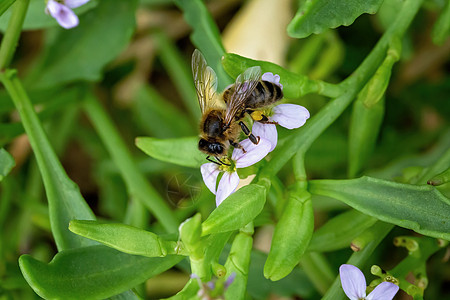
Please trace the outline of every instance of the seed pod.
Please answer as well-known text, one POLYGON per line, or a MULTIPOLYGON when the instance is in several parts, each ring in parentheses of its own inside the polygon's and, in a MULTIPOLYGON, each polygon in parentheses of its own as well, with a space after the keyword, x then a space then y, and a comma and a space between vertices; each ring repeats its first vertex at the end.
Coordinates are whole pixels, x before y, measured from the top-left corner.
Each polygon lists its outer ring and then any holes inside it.
POLYGON ((448 169, 441 173, 435 176, 429 180, 428 179, 427 184, 435 186, 437 186, 450 182, 450 168, 448 168, 448 169))
POLYGON ((393 48, 389 50, 387 57, 371 79, 365 86, 359 94, 357 100, 354 102, 349 131, 349 159, 348 176, 352 178, 356 176, 373 152, 383 118, 384 114, 384 95, 390 79, 392 67, 399 57, 398 50, 398 45, 396 41, 393 41, 393 48))
POLYGON ((232 286, 226 290, 225 299, 245 299, 245 296, 247 288, 248 273, 250 261, 250 256, 253 243, 252 233, 253 234, 253 224, 248 224, 237 234, 233 242, 229 255, 225 264, 227 271, 227 275, 231 277, 234 272, 236 274, 231 284, 232 286))
POLYGON ((275 228, 270 251, 264 267, 264 276, 274 281, 281 279, 289 274, 298 263, 309 244, 314 228, 314 219, 311 199, 311 195, 301 187, 301 183, 297 183, 293 190, 290 192, 287 205, 278 223, 275 228))

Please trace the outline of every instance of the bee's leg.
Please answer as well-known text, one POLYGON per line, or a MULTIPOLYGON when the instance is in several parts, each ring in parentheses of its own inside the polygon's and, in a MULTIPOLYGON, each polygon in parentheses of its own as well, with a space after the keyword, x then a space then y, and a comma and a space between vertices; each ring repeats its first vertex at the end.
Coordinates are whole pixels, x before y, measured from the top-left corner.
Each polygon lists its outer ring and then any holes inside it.
POLYGON ((269 121, 268 117, 263 114, 262 113, 260 117, 262 118, 259 120, 257 121, 264 124, 273 124, 277 125, 278 123, 273 121, 269 121))
POLYGON ((243 152, 246 153, 246 150, 238 143, 232 140, 229 140, 230 144, 234 147, 240 149, 242 149, 243 152))
POLYGON ((239 123, 239 124, 245 135, 247 135, 252 143, 257 144, 258 144, 260 139, 259 137, 255 137, 248 128, 241 120, 239 123))
POLYGON ((211 162, 216 164, 219 165, 223 164, 224 163, 219 160, 221 163, 220 163, 216 161, 211 159, 210 156, 207 156, 206 159, 211 162))
POLYGON ((246 111, 254 121, 257 121, 264 124, 278 124, 278 123, 273 121, 269 121, 269 118, 262 113, 262 111, 255 110, 257 111, 247 109, 246 111))

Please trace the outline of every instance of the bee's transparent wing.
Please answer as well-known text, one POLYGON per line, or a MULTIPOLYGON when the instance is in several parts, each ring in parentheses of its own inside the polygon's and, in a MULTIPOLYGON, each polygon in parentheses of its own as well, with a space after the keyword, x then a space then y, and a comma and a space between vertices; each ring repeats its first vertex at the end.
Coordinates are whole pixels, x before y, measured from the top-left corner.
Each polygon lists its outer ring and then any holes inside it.
POLYGON ((225 124, 230 124, 234 119, 237 113, 241 111, 244 107, 247 99, 251 96, 252 93, 256 87, 261 77, 261 68, 258 66, 248 68, 248 69, 237 77, 232 95, 227 103, 227 107, 225 119, 225 124))
POLYGON ((192 62, 191 64, 194 81, 195 86, 199 103, 202 113, 211 108, 221 106, 216 95, 217 83, 217 77, 213 69, 207 65, 205 58, 199 50, 195 48, 192 58, 192 62))

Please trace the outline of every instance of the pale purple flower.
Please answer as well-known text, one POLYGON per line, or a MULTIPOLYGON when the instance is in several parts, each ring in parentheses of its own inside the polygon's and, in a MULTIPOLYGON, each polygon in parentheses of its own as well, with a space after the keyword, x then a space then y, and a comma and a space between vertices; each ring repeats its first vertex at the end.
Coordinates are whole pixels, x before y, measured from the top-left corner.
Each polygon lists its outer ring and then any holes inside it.
POLYGON ((258 162, 268 154, 272 143, 262 136, 259 142, 256 146, 248 138, 239 143, 246 150, 245 154, 242 149, 236 148, 233 151, 231 159, 231 166, 221 165, 213 163, 206 163, 201 166, 201 173, 204 181, 209 190, 216 195, 216 205, 219 206, 222 202, 225 199, 236 190, 240 180, 238 175, 236 169, 241 168, 245 168, 258 162), (224 173, 220 181, 216 191, 216 184, 218 176, 222 171, 224 173))
MULTIPOLYGON (((281 104, 276 106, 270 111, 266 113, 270 123, 260 123, 256 122, 253 124, 252 133, 256 136, 264 137, 272 143, 271 152, 276 146, 278 137, 275 124, 278 124, 288 129, 293 129, 298 128, 304 125, 306 121, 310 116, 309 111, 305 107, 293 104, 281 104)), ((278 85, 283 89, 283 86, 280 82, 280 75, 267 72, 262 75, 262 80, 271 82, 278 85)))
MULTIPOLYGON (((272 114, 268 116, 269 121, 277 124, 288 129, 293 129, 298 128, 304 125, 306 121, 310 116, 309 111, 304 107, 299 105, 291 104, 282 104, 275 106, 272 110, 272 114)), ((256 136, 264 137, 269 140, 272 144, 271 151, 274 149, 277 143, 277 133, 275 124, 254 122, 252 129, 252 133, 256 136)))
POLYGON ((383 282, 376 287, 370 294, 366 296, 366 281, 363 273, 356 267, 352 265, 346 264, 342 264, 339 270, 341 281, 342 287, 345 293, 349 299, 354 300, 392 300, 395 295, 398 291, 399 287, 393 283, 389 282, 383 282))
POLYGON ((51 15, 63 28, 69 29, 75 27, 79 24, 79 20, 76 14, 72 10, 72 8, 76 8, 85 4, 91 0, 48 0, 46 7, 46 13, 51 15))
POLYGON ((278 85, 283 89, 283 85, 280 82, 280 76, 278 74, 274 74, 270 72, 267 72, 263 74, 261 78, 264 81, 268 81, 274 83, 278 85))

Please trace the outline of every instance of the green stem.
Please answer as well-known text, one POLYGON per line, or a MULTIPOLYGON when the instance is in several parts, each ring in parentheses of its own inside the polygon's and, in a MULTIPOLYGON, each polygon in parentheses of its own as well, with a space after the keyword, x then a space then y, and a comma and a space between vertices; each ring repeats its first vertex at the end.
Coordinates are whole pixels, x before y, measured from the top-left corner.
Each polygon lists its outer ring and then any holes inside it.
POLYGON ((306 184, 307 178, 307 176, 305 168, 305 160, 304 162, 305 157, 304 153, 299 153, 294 156, 293 163, 293 168, 294 176, 296 181, 303 182, 306 184))
POLYGON ((253 239, 254 227, 252 222, 241 228, 236 236, 232 244, 230 252, 225 265, 228 274, 236 273, 236 276, 230 288, 225 292, 225 299, 237 299, 235 300, 245 299, 245 293, 246 295, 248 277, 251 251, 253 243, 253 239))
POLYGON ((338 88, 342 88, 346 91, 334 100, 328 103, 318 114, 314 116, 301 128, 297 129, 290 139, 277 151, 279 155, 273 155, 272 159, 261 171, 260 177, 270 178, 278 172, 291 158, 296 153, 305 153, 311 145, 344 111, 375 72, 383 61, 392 38, 403 36, 420 7, 423 0, 408 0, 404 4, 396 20, 383 36, 369 55, 353 74, 340 84, 338 88))
POLYGON ((3 70, 8 67, 9 64, 12 59, 14 53, 19 39, 22 27, 28 7, 30 0, 17 0, 13 7, 13 11, 11 17, 0 47, 0 70, 3 70))
POLYGON ((315 92, 320 95, 328 97, 333 98, 339 97, 341 95, 345 92, 345 89, 341 86, 337 84, 329 83, 324 81, 318 80, 314 80, 317 86, 317 90, 315 92))
POLYGON ((100 137, 121 173, 128 188, 130 194, 137 199, 147 207, 161 223, 168 232, 176 232, 179 224, 170 208, 157 192, 150 184, 138 168, 127 148, 114 125, 97 100, 92 95, 88 95, 84 102, 84 108, 100 137))
POLYGON ((306 252, 303 256, 300 262, 302 268, 306 274, 320 294, 325 294, 331 284, 332 284, 335 277, 334 272, 323 253, 313 252, 306 252))

